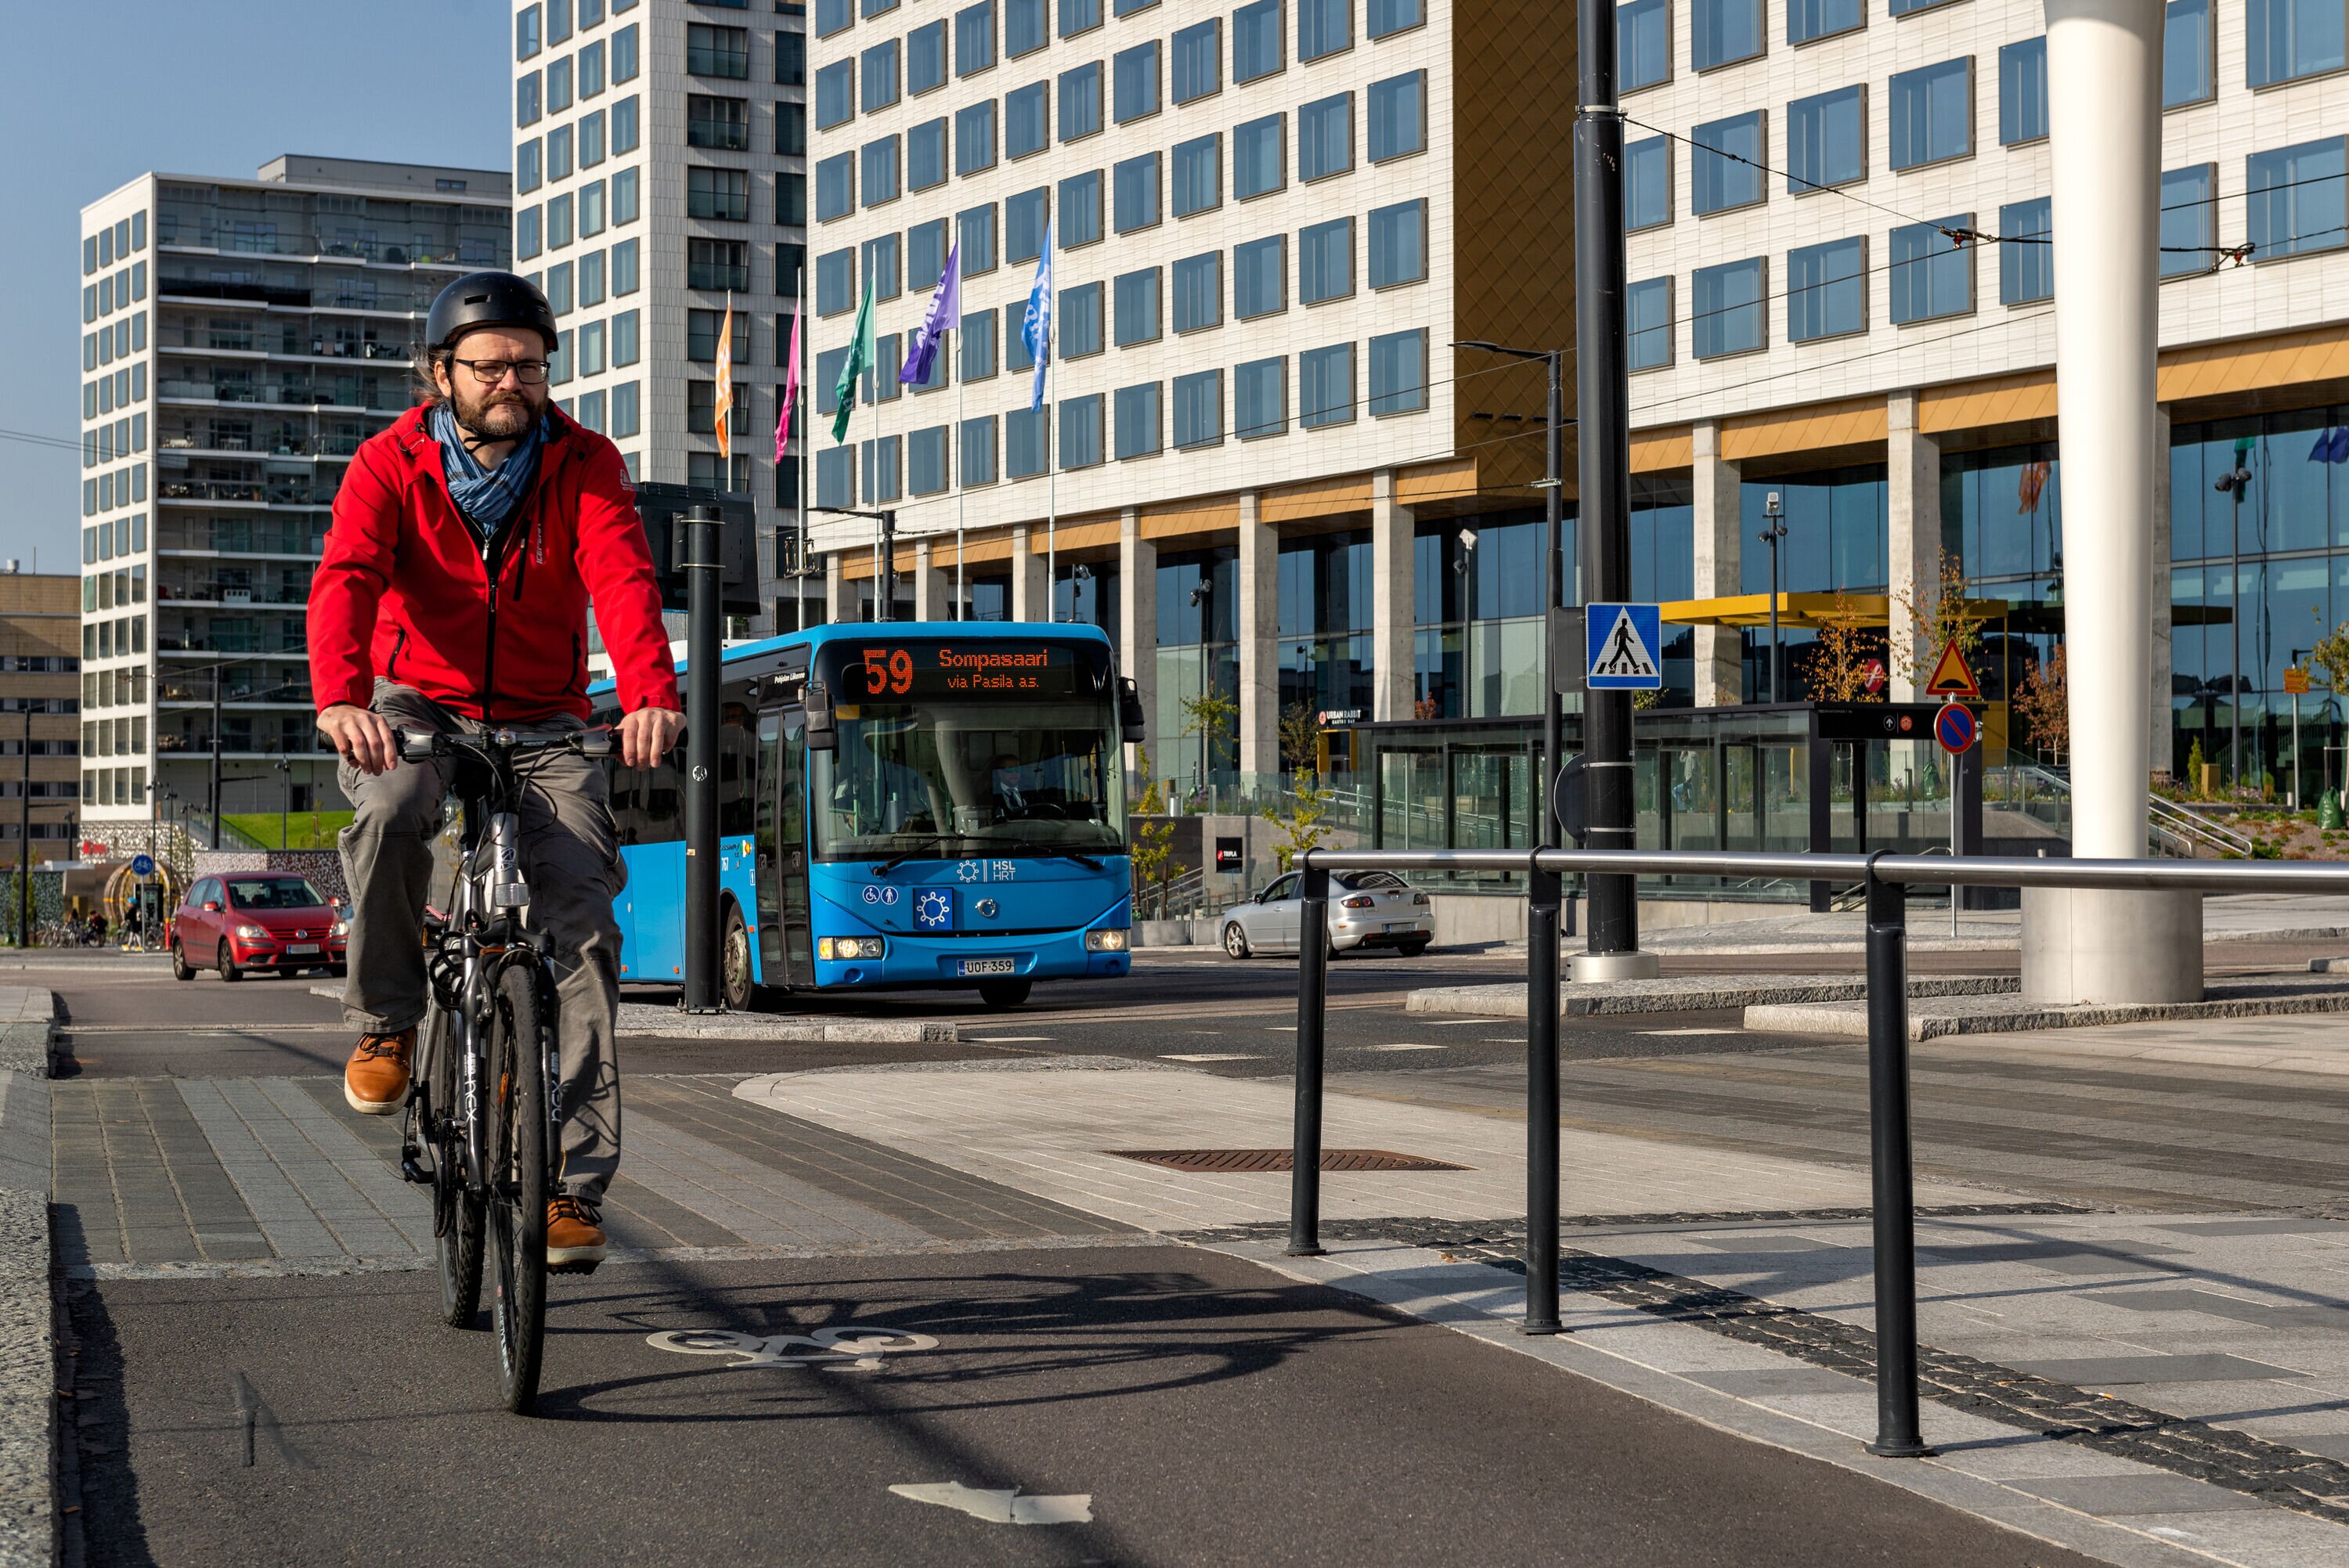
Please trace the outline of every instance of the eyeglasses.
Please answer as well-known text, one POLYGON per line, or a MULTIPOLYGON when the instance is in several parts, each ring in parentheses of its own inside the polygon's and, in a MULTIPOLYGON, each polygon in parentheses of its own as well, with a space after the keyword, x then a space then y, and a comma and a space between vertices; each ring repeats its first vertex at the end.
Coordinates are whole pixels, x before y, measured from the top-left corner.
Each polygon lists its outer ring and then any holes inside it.
POLYGON ((456 359, 452 356, 452 363, 464 366, 481 385, 493 387, 502 383, 510 372, 521 385, 538 385, 546 381, 549 372, 549 362, 545 360, 501 361, 456 359))

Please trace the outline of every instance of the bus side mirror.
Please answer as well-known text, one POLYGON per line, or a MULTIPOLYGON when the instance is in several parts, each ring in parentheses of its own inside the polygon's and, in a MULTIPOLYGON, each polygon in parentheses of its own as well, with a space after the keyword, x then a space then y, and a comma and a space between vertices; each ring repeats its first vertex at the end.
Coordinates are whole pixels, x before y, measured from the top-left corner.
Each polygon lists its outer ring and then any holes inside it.
POLYGON ((1123 741, 1139 744, 1145 739, 1145 716, 1133 677, 1120 676, 1118 680, 1118 702, 1123 741))
POLYGON ((807 748, 812 751, 836 751, 838 743, 833 708, 828 688, 820 683, 811 681, 804 691, 804 738, 807 748))

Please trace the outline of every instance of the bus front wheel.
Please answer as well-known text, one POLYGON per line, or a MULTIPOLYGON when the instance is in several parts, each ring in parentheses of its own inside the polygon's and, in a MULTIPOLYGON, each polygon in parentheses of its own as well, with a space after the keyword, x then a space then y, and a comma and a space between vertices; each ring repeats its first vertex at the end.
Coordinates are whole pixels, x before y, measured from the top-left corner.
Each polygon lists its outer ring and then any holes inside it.
POLYGON ((739 1012, 750 1010, 754 997, 751 954, 746 923, 739 906, 729 902, 725 911, 720 945, 720 975, 723 1003, 729 1010, 739 1012))
POLYGON ((988 1008, 999 1009, 1020 1006, 1028 1000, 1032 987, 1032 980, 1025 978, 981 982, 978 989, 981 1001, 988 1008))

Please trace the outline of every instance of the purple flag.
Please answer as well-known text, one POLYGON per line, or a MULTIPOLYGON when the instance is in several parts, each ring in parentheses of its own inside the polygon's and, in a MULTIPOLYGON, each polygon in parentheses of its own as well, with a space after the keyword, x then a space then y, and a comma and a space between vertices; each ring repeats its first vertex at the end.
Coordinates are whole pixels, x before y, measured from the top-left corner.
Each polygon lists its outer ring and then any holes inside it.
POLYGON ((2330 428, 2320 430, 2313 446, 2308 455, 2307 460, 2313 462, 2331 461, 2330 451, 2334 433, 2330 428))
POLYGON ((960 326, 960 288, 959 242, 952 249, 921 327, 911 336, 905 359, 898 376, 901 385, 916 386, 929 383, 945 331, 960 326))
POLYGON ((2344 427, 2333 432, 2326 457, 2327 461, 2337 464, 2349 460, 2349 427, 2344 427))

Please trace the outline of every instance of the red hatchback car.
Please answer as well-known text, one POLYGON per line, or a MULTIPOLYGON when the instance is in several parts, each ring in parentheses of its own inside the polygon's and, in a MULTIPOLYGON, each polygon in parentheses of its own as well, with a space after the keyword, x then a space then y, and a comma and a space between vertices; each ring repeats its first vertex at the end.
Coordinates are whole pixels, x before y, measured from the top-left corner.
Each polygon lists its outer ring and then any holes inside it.
POLYGON ((266 970, 290 974, 310 969, 340 976, 345 973, 347 924, 341 913, 306 878, 280 872, 208 875, 196 880, 174 917, 170 947, 175 978, 191 981, 199 967, 214 968, 224 981, 239 981, 247 971, 266 970))

